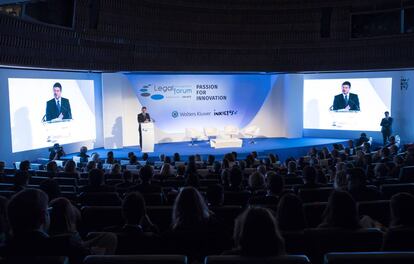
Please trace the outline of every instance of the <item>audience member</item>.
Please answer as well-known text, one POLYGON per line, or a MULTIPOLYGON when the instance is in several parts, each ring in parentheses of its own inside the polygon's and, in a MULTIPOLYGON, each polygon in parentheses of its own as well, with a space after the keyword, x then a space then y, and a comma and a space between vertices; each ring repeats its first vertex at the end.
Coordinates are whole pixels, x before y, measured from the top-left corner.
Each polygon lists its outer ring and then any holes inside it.
POLYGON ((357 229, 361 227, 359 223, 357 208, 356 203, 350 194, 344 191, 333 191, 329 197, 328 204, 324 212, 323 217, 323 222, 319 226, 319 228, 334 228, 353 229, 357 229))
POLYGON ((80 157, 80 162, 82 163, 86 163, 88 162, 88 158, 90 157, 87 153, 88 150, 86 146, 82 146, 80 149, 80 152, 78 156, 80 157))
POLYGON ((146 212, 146 208, 145 201, 141 194, 137 192, 133 192, 126 195, 122 203, 122 215, 124 222, 124 226, 117 226, 109 227, 104 230, 116 233, 118 238, 118 246, 116 252, 118 254, 149 254, 157 252, 160 246, 160 239, 158 235, 159 231, 157 226, 153 224, 146 212))
POLYGON ((29 160, 25 160, 21 162, 18 169, 21 171, 26 171, 28 172, 30 170, 31 166, 31 164, 29 160))
POLYGON ((261 173, 257 172, 255 172, 250 175, 248 180, 249 188, 252 192, 256 192, 260 190, 264 190, 265 188, 265 181, 264 177, 261 173))
POLYGON ((44 191, 48 196, 49 200, 51 200, 60 196, 61 194, 61 190, 59 185, 55 178, 57 174, 57 165, 55 161, 50 161, 47 165, 47 173, 48 179, 45 180, 40 183, 40 189, 44 191))
POLYGON ((279 227, 281 231, 300 231, 306 229, 306 222, 302 205, 302 201, 300 199, 297 195, 290 193, 286 193, 288 194, 283 195, 279 202, 277 210, 277 216, 279 227))
POLYGON ((65 177, 69 177, 79 179, 79 173, 76 168, 76 164, 75 161, 72 160, 68 160, 65 165, 64 170, 64 175, 65 177))
POLYGON ((160 193, 162 188, 158 185, 152 183, 153 175, 153 169, 150 165, 146 165, 141 168, 139 173, 139 177, 141 181, 138 185, 134 186, 129 190, 132 191, 137 191, 143 194, 148 193, 160 193))
POLYGON ((105 174, 105 179, 121 179, 122 177, 122 168, 120 164, 119 163, 115 163, 113 164, 112 164, 110 173, 109 174, 105 174))
POLYGON ((381 200, 381 193, 373 186, 366 186, 366 177, 364 171, 360 168, 354 168, 347 170, 348 193, 352 196, 355 201, 364 201, 381 200))
POLYGON ((8 201, 6 197, 0 196, 0 246, 4 245, 6 241, 10 239, 10 231, 8 219, 7 214, 7 205, 8 201))
POLYGON ((308 188, 316 188, 321 186, 317 183, 317 172, 315 168, 310 166, 305 166, 302 171, 302 175, 303 179, 304 182, 303 187, 308 188))
POLYGON ((125 170, 122 175, 123 180, 124 181, 115 185, 115 189, 120 192, 124 192, 130 188, 131 188, 135 185, 133 181, 133 175, 131 171, 125 170))
POLYGON ((51 238, 47 233, 49 225, 48 202, 47 196, 43 191, 34 189, 26 189, 14 195, 8 204, 7 211, 10 224, 13 236, 0 251, 0 256, 6 259, 13 259, 13 257, 31 256, 69 256, 70 264, 82 264, 85 256, 91 252, 81 245, 67 238, 51 238))
POLYGON ((68 239, 84 251, 89 251, 96 254, 105 254, 110 255, 115 253, 117 242, 115 234, 101 232, 98 234, 94 234, 93 238, 86 240, 82 239, 77 230, 77 222, 80 217, 80 211, 74 206, 71 203, 68 199, 63 197, 55 199, 50 202, 48 210, 50 211, 50 223, 49 232, 50 236, 56 239, 68 239))
POLYGON ((224 203, 224 191, 223 186, 218 184, 216 184, 208 186, 206 196, 208 202, 208 206, 211 207, 219 207, 223 205, 224 203))
POLYGON ((200 193, 194 187, 183 187, 176 198, 173 208, 171 231, 167 234, 166 238, 169 249, 177 254, 184 254, 188 256, 191 262, 195 260, 201 260, 205 256, 209 254, 218 253, 220 249, 222 249, 224 231, 222 230, 213 213, 209 211, 208 207, 200 193))
POLYGON ((244 211, 241 216, 238 217, 235 224, 234 235, 234 239, 236 247, 235 249, 229 252, 225 252, 225 254, 238 255, 249 257, 263 257, 285 255, 285 250, 284 241, 280 233, 276 219, 268 209, 251 207, 244 211))
POLYGON ((102 170, 96 169, 92 169, 88 174, 88 179, 89 181, 88 185, 81 187, 80 190, 81 193, 88 193, 107 192, 114 192, 115 190, 113 186, 109 186, 104 184, 104 174, 102 170))
POLYGON ((112 164, 116 163, 116 160, 115 160, 113 151, 109 151, 108 153, 107 151, 107 156, 105 162, 107 164, 112 164))
POLYGON ((357 147, 361 147, 364 144, 368 142, 369 142, 369 138, 367 137, 366 133, 361 133, 359 138, 357 139, 356 144, 357 147))
POLYGON ((296 161, 292 160, 288 162, 288 163, 287 169, 288 167, 287 175, 285 176, 290 177, 295 177, 299 176, 297 174, 297 166, 296 161))
POLYGON ((391 216, 390 228, 387 231, 384 237, 383 250, 386 251, 414 251, 413 237, 414 235, 414 197, 412 194, 404 193, 400 193, 393 195, 390 202, 391 216))
POLYGON ((20 170, 16 172, 14 176, 14 184, 10 189, 10 190, 15 192, 16 193, 26 189, 30 179, 30 175, 28 171, 22 170, 20 170))

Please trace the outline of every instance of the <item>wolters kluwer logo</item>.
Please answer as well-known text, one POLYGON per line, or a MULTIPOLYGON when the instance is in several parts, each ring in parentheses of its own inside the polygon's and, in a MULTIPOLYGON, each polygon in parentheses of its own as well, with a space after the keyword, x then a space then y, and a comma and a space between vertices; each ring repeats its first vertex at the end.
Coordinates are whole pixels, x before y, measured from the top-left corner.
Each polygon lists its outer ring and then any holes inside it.
POLYGON ((157 94, 151 95, 151 93, 149 93, 148 88, 149 88, 153 85, 149 84, 147 85, 145 85, 138 91, 142 92, 139 94, 143 97, 149 97, 149 95, 151 99, 156 100, 160 100, 164 98, 164 96, 160 94, 157 94))
POLYGON ((172 115, 173 118, 177 118, 179 114, 178 113, 177 111, 173 111, 171 115, 172 115))

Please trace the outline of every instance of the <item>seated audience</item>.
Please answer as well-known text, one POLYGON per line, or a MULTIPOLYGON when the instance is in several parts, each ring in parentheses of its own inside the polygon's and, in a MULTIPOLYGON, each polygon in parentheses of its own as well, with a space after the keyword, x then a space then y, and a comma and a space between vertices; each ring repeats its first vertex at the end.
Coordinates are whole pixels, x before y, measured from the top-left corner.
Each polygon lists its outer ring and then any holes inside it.
POLYGON ((207 161, 207 165, 210 166, 212 166, 215 162, 215 156, 213 155, 208 155, 207 161))
POLYGON ((328 204, 323 214, 323 220, 319 227, 320 228, 330 228, 353 229, 357 229, 361 227, 359 221, 356 202, 355 201, 350 194, 344 191, 333 191, 329 197, 328 204))
POLYGON ((167 179, 168 178, 172 177, 171 171, 172 169, 170 163, 164 163, 161 167, 160 173, 155 175, 154 174, 154 179, 156 179, 160 181, 163 181, 167 179))
POLYGON ((310 166, 306 166, 303 168, 302 175, 304 183, 302 186, 305 188, 316 188, 320 187, 320 184, 317 183, 317 172, 315 168, 310 166))
POLYGON ((50 161, 55 160, 59 160, 62 156, 66 155, 64 151, 62 146, 61 146, 57 143, 56 142, 52 148, 49 148, 49 159, 50 161))
POLYGON ((90 172, 92 170, 97 169, 97 165, 96 162, 91 160, 92 161, 87 162, 87 164, 85 168, 84 169, 85 172, 90 172))
POLYGON ((115 160, 113 151, 109 151, 108 153, 107 151, 107 157, 105 161, 106 164, 112 164, 116 163, 116 160, 115 160))
POLYGON ((356 140, 356 146, 359 147, 360 147, 365 143, 369 142, 369 138, 367 137, 366 133, 361 133, 360 137, 356 140))
POLYGON ((93 254, 105 254, 110 255, 115 253, 116 246, 117 242, 115 234, 100 232, 99 234, 95 234, 91 239, 83 240, 77 230, 77 223, 80 217, 80 211, 74 206, 71 203, 68 199, 62 197, 52 200, 49 205, 50 217, 49 235, 56 239, 68 239, 72 242, 85 250, 89 250, 93 254))
POLYGON ((78 156, 80 157, 80 162, 82 163, 86 163, 88 162, 88 158, 90 157, 87 153, 88 150, 86 146, 82 146, 80 149, 80 152, 78 156))
POLYGON ((242 191, 243 173, 243 172, 239 166, 235 165, 230 170, 226 170, 227 174, 226 177, 227 187, 225 187, 226 191, 242 191))
POLYGON ((79 179, 79 173, 76 168, 76 164, 75 161, 71 160, 68 160, 65 165, 64 168, 64 177, 70 177, 74 178, 79 179))
POLYGON ((153 168, 149 165, 145 165, 140 169, 139 176, 141 182, 138 185, 131 187, 130 191, 137 191, 143 194, 148 193, 160 193, 162 188, 158 185, 152 183, 153 175, 153 168))
POLYGON ((288 166, 287 167, 288 171, 286 176, 289 177, 295 177, 299 176, 297 174, 297 166, 296 161, 292 160, 288 162, 288 166))
POLYGON ((374 175, 377 180, 388 178, 390 177, 389 174, 389 169, 387 165, 383 163, 377 163, 375 166, 374 171, 374 175))
POLYGON ((389 230, 385 233, 384 239, 383 250, 388 251, 414 251, 414 245, 413 241, 414 231, 414 197, 412 194, 404 193, 399 193, 392 196, 390 203, 391 211, 391 219, 390 226, 389 230))
POLYGON ((48 179, 45 180, 40 183, 40 189, 44 191, 48 196, 49 200, 55 199, 61 195, 61 190, 59 185, 55 178, 57 174, 58 167, 55 161, 50 161, 47 165, 47 173, 48 179))
POLYGON ((201 194, 194 187, 183 187, 180 191, 174 202, 172 217, 172 224, 169 232, 166 237, 166 243, 170 250, 176 254, 183 254, 188 256, 191 262, 195 259, 201 260, 205 256, 211 254, 218 254, 222 249, 222 245, 224 241, 222 237, 224 233, 212 212, 210 212, 201 194))
POLYGON ((122 183, 119 183, 115 185, 115 189, 119 192, 123 192, 136 185, 133 182, 133 173, 132 175, 131 171, 125 170, 122 175, 123 181, 122 183))
POLYGON ((289 192, 288 194, 283 195, 279 202, 277 210, 277 218, 280 230, 283 231, 300 231, 306 229, 306 222, 302 205, 302 202, 298 196, 289 192))
POLYGON ((175 162, 180 162, 181 160, 180 154, 176 152, 176 153, 173 154, 173 161, 175 165, 175 162))
POLYGON ((18 171, 26 171, 28 172, 30 170, 31 166, 31 164, 29 160, 25 160, 21 162, 18 169, 20 170, 18 171))
POLYGON ((8 201, 6 197, 0 196, 0 247, 4 245, 6 241, 10 239, 10 233, 8 220, 7 213, 7 205, 8 201))
POLYGON ((266 193, 261 195, 255 195, 249 200, 249 204, 256 204, 265 205, 273 207, 276 207, 278 203, 280 197, 283 191, 284 185, 284 181, 281 175, 280 175, 273 171, 269 171, 266 175, 266 193))
POLYGON ((111 186, 105 185, 104 180, 104 174, 102 170, 97 169, 93 169, 89 172, 88 177, 89 182, 88 185, 81 187, 80 190, 81 193, 88 193, 107 192, 114 192, 115 190, 113 186, 111 186))
POLYGON ((223 185, 216 184, 208 186, 206 195, 209 207, 219 207, 223 205, 224 203, 224 190, 222 186, 223 185))
POLYGON ((264 257, 285 255, 285 250, 284 241, 280 233, 276 219, 268 209, 251 207, 244 211, 236 220, 234 231, 234 239, 236 247, 234 250, 225 252, 224 254, 239 255, 249 257, 264 257))
POLYGON ((16 193, 26 189, 30 179, 30 175, 28 171, 26 170, 18 170, 15 174, 13 179, 14 181, 14 183, 12 187, 10 187, 10 190, 15 192, 16 193))
POLYGON ((180 165, 177 167, 176 174, 175 178, 178 179, 183 179, 185 178, 184 174, 185 176, 185 172, 186 168, 185 165, 180 165))
POLYGON ((261 191, 265 189, 265 181, 264 177, 261 173, 257 172, 253 172, 249 177, 248 182, 249 186, 249 190, 253 192, 261 191))
POLYGON ((381 193, 373 186, 366 186, 366 176, 364 172, 361 168, 354 168, 352 169, 348 169, 347 172, 348 191, 355 201, 364 201, 381 200, 381 193))
POLYGON ((122 203, 122 215, 124 222, 124 226, 117 226, 109 227, 104 230, 116 233, 118 238, 118 244, 116 252, 118 254, 145 254, 156 253, 160 246, 160 239, 158 235, 159 232, 158 227, 153 224, 146 212, 145 200, 139 192, 133 192, 126 195, 122 203))
POLYGON ((13 236, 0 250, 0 256, 7 260, 13 260, 13 257, 53 256, 68 256, 71 264, 82 264, 84 257, 90 254, 89 250, 69 238, 51 238, 47 233, 49 225, 48 200, 47 196, 43 191, 34 189, 26 189, 13 196, 7 206, 7 212, 13 236))
POLYGON ((1 182, 6 175, 5 170, 5 163, 4 161, 0 161, 0 180, 1 182))
POLYGON ((109 174, 105 174, 105 179, 121 179, 122 177, 122 168, 120 164, 118 163, 114 163, 116 164, 112 164, 110 173, 109 174))

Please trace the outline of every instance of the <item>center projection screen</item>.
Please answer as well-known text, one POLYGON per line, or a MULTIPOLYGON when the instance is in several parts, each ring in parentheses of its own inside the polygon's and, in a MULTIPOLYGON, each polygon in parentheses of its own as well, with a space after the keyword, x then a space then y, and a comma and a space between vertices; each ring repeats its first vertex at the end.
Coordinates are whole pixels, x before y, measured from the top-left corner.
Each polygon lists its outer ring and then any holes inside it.
POLYGON ((127 74, 126 75, 141 105, 146 106, 157 127, 167 133, 183 133, 186 128, 194 128, 201 131, 207 127, 222 128, 229 125, 235 126, 241 129, 247 126, 254 118, 260 110, 268 95, 271 90, 270 83, 270 76, 266 75, 156 75, 127 74))
POLYGON ((304 80, 303 107, 303 129, 339 130, 362 131, 381 131, 380 123, 385 111, 391 112, 391 104, 392 78, 352 78, 344 79, 310 79, 304 80), (343 84, 347 82, 351 83, 346 103, 343 91, 343 84), (346 106, 351 106, 344 108, 346 106))
POLYGON ((19 78, 8 78, 9 90, 10 119, 12 143, 12 153, 50 147, 55 143, 64 144, 72 143, 96 139, 95 107, 94 98, 94 80, 48 79, 19 78), (60 86, 61 99, 58 108, 55 98, 55 91, 60 90, 55 87, 58 82, 60 86))

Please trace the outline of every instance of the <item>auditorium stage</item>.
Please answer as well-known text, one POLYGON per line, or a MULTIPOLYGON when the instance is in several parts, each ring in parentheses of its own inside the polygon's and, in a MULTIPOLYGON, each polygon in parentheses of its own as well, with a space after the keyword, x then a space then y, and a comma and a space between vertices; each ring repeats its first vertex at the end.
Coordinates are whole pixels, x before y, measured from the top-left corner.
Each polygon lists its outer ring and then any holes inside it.
MULTIPOLYGON (((195 154, 201 154, 204 160, 210 154, 214 155, 219 159, 225 154, 234 151, 238 152, 238 158, 243 158, 252 151, 257 151, 260 156, 264 156, 270 153, 278 154, 282 161, 291 156, 296 157, 306 155, 309 149, 314 146, 320 148, 327 146, 331 151, 333 143, 346 143, 346 139, 324 138, 257 138, 255 140, 256 144, 250 144, 248 139, 243 139, 243 144, 241 148, 227 148, 217 149, 211 148, 207 141, 197 141, 193 147, 189 142, 163 143, 155 144, 155 152, 149 154, 150 159, 153 160, 161 154, 171 156, 176 152, 180 153, 183 160, 190 155, 195 154)), ((127 159, 128 152, 133 152, 139 157, 141 157, 142 153, 138 147, 127 147, 120 149, 111 149, 114 152, 115 158, 120 159, 127 159)), ((96 151, 102 158, 106 157, 106 154, 110 149, 97 148, 88 151, 88 155, 96 151)), ((65 158, 71 158, 79 153, 72 153, 65 156, 65 158)))

